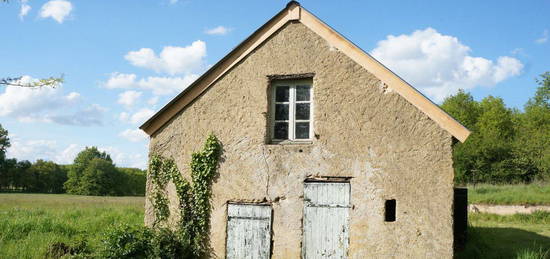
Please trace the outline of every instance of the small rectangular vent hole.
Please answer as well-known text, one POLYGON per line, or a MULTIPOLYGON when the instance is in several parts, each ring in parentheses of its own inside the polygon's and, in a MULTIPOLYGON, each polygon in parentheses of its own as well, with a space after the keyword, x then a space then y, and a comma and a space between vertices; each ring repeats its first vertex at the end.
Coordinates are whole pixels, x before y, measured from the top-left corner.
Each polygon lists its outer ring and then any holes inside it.
POLYGON ((395 199, 385 200, 385 221, 388 222, 394 222, 396 219, 396 201, 395 199))

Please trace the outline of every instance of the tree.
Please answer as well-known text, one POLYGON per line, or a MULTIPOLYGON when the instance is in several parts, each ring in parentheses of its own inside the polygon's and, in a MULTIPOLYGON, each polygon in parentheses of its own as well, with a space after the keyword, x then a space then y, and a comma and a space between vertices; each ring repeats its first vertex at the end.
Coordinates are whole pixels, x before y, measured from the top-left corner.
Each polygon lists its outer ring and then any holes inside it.
POLYGON ((0 126, 0 165, 5 158, 5 154, 8 148, 11 146, 10 141, 8 135, 8 131, 2 127, 1 123, 0 126))
POLYGON ((8 174, 9 166, 6 161, 5 156, 8 147, 9 148, 10 147, 10 143, 8 135, 8 131, 3 128, 1 124, 0 125, 0 189, 2 189, 9 185, 8 182, 8 174))
POLYGON ((446 98, 441 106, 446 112, 463 124, 463 125, 471 130, 474 130, 476 126, 477 120, 480 114, 480 108, 478 103, 474 100, 472 95, 460 89, 457 94, 446 98))
POLYGON ((92 195, 96 196, 103 195, 116 195, 118 194, 114 188, 121 183, 114 180, 119 177, 117 177, 118 172, 115 167, 112 161, 100 158, 93 158, 89 163, 83 172, 82 177, 80 183, 80 194, 87 195, 92 195))
POLYGON ((86 194, 84 190, 82 189, 83 185, 82 179, 84 172, 88 167, 93 159, 101 159, 106 161, 112 164, 112 160, 109 155, 105 152, 101 152, 95 147, 87 147, 77 155, 72 166, 70 168, 67 175, 68 179, 64 185, 66 191, 71 194, 86 194))
POLYGON ((29 191, 35 192, 50 193, 63 193, 63 185, 67 178, 66 173, 62 170, 60 166, 55 163, 51 161, 46 161, 39 159, 28 169, 29 179, 35 183, 30 189, 29 191))
POLYGON ((455 180, 460 183, 481 181, 488 182, 513 181, 515 179, 514 174, 510 174, 510 169, 513 159, 511 140, 513 139, 515 133, 513 119, 514 114, 512 110, 506 107, 502 99, 497 97, 489 96, 485 98, 480 102, 476 102, 470 94, 460 91, 455 95, 450 97, 445 100, 442 106, 447 112, 466 126, 473 132, 465 143, 458 143, 453 146, 453 156, 455 171, 455 180))
POLYGON ((537 179, 550 181, 550 72, 545 72, 536 81, 539 85, 535 95, 528 101, 523 112, 516 109, 507 108, 501 98, 489 96, 485 98, 480 102, 476 102, 469 93, 461 91, 445 100, 441 107, 473 132, 465 143, 456 143, 453 147, 453 158, 455 170, 455 180, 460 183, 475 182, 511 183, 518 182, 530 182, 537 179))
POLYGON ((118 195, 142 196, 145 194, 146 178, 146 171, 141 169, 133 168, 116 168, 119 172, 120 177, 119 182, 125 184, 119 184, 117 190, 118 195))
POLYGON ((527 162, 532 164, 538 178, 544 180, 550 180, 550 72, 546 72, 540 76, 541 78, 536 80, 539 85, 535 94, 527 103, 524 108, 525 112, 520 117, 517 124, 519 134, 515 142, 515 145, 519 155, 527 162))

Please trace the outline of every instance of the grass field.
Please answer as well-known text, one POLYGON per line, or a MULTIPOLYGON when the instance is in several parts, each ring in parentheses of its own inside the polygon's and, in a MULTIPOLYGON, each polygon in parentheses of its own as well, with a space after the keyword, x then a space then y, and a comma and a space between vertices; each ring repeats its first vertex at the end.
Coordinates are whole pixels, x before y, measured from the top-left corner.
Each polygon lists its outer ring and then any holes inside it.
POLYGON ((44 258, 48 251, 54 246, 61 243, 73 246, 80 242, 85 241, 90 249, 99 249, 102 235, 107 228, 113 225, 122 223, 133 224, 143 224, 144 197, 101 197, 62 195, 36 194, 0 194, 0 258, 44 258))
POLYGON ((468 186, 468 198, 470 204, 487 204, 510 205, 550 205, 550 184, 511 185, 498 185, 480 184, 478 185, 472 185, 468 186))

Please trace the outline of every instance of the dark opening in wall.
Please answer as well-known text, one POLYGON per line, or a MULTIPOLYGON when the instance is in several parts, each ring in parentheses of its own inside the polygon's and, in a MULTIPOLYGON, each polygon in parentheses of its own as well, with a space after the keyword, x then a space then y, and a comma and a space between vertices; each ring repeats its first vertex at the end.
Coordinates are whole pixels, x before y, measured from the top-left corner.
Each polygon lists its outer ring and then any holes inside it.
POLYGON ((388 222, 394 222, 396 219, 396 201, 395 199, 385 200, 385 221, 388 222))

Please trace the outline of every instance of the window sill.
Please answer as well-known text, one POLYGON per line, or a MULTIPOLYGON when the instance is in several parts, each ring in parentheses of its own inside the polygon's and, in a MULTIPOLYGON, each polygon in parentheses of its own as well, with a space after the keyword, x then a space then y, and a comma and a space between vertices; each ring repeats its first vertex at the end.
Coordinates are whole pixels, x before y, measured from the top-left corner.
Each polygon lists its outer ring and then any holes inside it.
POLYGON ((295 141, 286 140, 282 141, 272 141, 266 144, 269 145, 309 145, 313 144, 313 141, 311 140, 305 140, 295 141))

